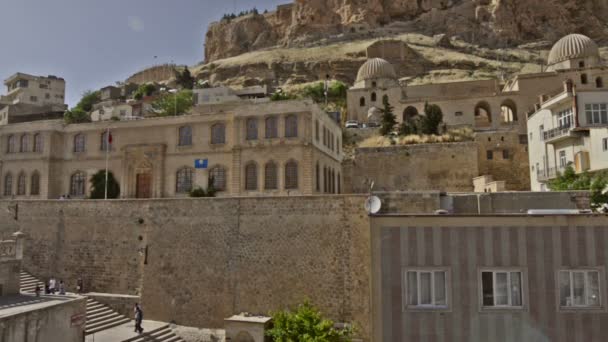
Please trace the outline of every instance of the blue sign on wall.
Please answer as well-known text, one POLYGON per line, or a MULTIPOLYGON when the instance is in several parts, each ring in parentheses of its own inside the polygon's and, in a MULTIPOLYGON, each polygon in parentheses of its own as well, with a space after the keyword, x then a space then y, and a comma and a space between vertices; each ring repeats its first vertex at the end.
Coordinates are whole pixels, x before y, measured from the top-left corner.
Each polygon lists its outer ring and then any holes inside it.
POLYGON ((208 167, 208 159, 196 159, 195 162, 195 168, 198 169, 207 169, 208 167))

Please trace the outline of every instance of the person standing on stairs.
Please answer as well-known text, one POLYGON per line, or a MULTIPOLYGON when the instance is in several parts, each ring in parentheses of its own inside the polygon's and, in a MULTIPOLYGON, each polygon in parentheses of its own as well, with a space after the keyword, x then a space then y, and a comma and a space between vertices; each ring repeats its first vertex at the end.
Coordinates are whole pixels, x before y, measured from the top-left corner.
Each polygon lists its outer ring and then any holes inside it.
POLYGON ((141 308, 138 303, 135 303, 134 311, 135 315, 135 332, 139 333, 139 334, 143 333, 144 329, 141 325, 143 320, 143 312, 141 308))

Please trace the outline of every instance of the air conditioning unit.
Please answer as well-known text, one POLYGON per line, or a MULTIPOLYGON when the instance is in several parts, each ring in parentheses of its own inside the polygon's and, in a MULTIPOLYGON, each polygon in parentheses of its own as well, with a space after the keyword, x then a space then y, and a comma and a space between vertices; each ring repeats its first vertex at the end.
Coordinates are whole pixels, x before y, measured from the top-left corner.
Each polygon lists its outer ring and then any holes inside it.
POLYGON ((577 173, 581 173, 590 169, 590 165, 589 152, 583 151, 581 151, 575 154, 575 170, 577 173))

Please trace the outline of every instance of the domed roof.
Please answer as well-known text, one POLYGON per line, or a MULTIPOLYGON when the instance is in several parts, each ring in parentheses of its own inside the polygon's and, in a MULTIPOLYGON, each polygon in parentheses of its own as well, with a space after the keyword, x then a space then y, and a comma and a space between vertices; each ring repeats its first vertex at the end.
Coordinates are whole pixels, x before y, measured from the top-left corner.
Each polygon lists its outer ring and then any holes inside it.
POLYGON ((579 34, 570 34, 559 40, 553 47, 549 55, 548 64, 551 65, 567 60, 576 58, 597 57, 599 58, 599 50, 597 45, 593 40, 586 36, 579 34))
POLYGON ((389 79, 396 79, 397 77, 394 67, 387 61, 383 59, 379 58, 372 58, 365 62, 359 69, 356 82, 364 81, 371 79, 378 79, 382 78, 389 79))

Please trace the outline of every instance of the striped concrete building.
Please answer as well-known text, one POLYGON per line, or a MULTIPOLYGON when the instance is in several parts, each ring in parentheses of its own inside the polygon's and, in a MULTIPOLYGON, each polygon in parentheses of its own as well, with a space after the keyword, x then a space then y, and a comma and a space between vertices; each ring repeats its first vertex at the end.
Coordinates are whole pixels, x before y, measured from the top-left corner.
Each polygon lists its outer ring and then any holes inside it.
POLYGON ((371 219, 372 251, 372 311, 373 341, 494 342, 507 341, 596 342, 608 340, 608 304, 606 270, 608 262, 608 217, 604 215, 566 215, 544 216, 509 215, 469 216, 376 216, 371 219))

